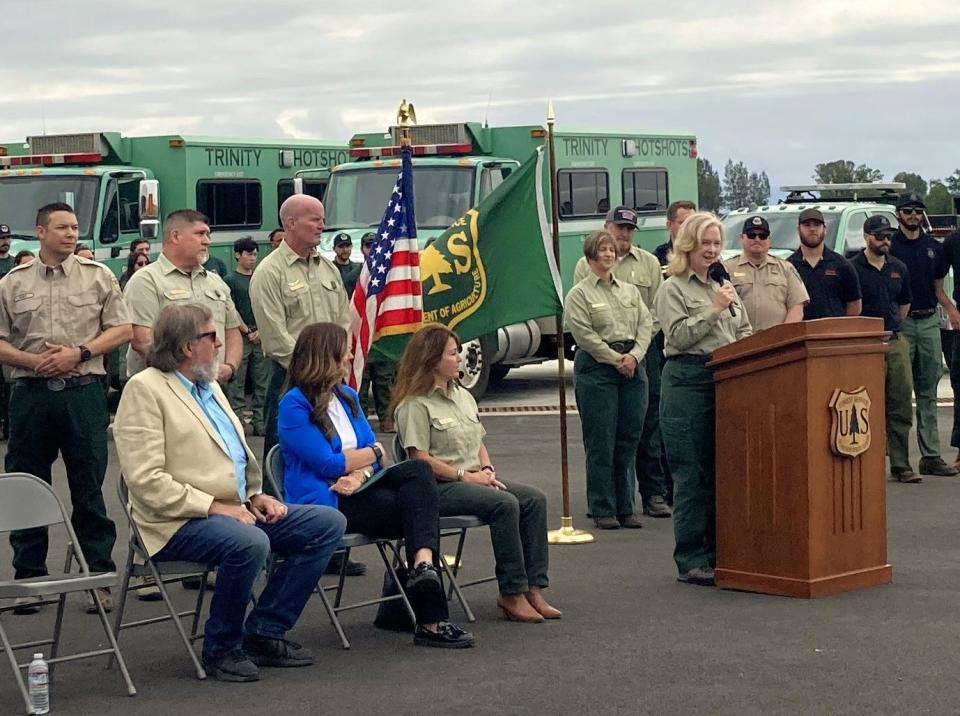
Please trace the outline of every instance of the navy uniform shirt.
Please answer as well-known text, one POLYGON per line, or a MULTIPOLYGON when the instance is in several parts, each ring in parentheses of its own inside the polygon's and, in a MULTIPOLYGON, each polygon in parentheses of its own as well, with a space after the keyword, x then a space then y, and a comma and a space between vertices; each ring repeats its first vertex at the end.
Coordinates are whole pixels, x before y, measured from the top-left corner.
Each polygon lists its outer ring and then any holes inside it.
POLYGON ((947 236, 943 244, 944 260, 947 270, 953 268, 954 280, 953 299, 956 304, 960 305, 960 231, 954 232, 947 236))
POLYGON ((841 317, 846 315, 846 304, 861 299, 861 292, 857 272, 851 263, 838 253, 824 246, 822 259, 812 268, 804 259, 800 249, 794 252, 787 260, 797 269, 811 299, 804 307, 804 320, 809 320, 830 317, 841 317))
POLYGON ((938 302, 933 282, 943 279, 947 272, 948 266, 944 258, 944 250, 942 245, 930 235, 922 232, 916 240, 907 239, 898 229, 892 236, 891 253, 906 265, 910 275, 912 299, 911 311, 928 311, 936 309, 938 302))
POLYGON ((883 268, 879 270, 869 262, 863 250, 851 261, 858 275, 862 292, 862 316, 883 318, 885 330, 897 333, 901 330, 900 306, 910 304, 912 300, 908 269, 905 264, 894 256, 887 255, 883 268))
POLYGON ((667 266, 669 253, 672 249, 672 244, 670 240, 660 245, 653 251, 661 266, 667 266))

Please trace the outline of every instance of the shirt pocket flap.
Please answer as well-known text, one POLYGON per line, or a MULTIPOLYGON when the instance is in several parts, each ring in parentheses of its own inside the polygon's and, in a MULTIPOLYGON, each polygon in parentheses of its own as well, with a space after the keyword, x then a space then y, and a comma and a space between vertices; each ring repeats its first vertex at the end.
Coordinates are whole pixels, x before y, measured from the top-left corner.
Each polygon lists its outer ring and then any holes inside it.
POLYGON ((456 424, 455 419, 447 417, 431 417, 430 419, 431 427, 436 430, 445 431, 453 428, 456 424))
POLYGON ((208 288, 204 290, 204 294, 208 299, 216 301, 225 302, 227 299, 225 292, 217 288, 208 288))
POLYGON ((78 307, 96 304, 99 298, 96 292, 90 290, 68 295, 66 297, 68 302, 73 306, 78 307))
POLYGON ((171 301, 186 300, 191 298, 191 293, 182 288, 172 288, 163 290, 163 295, 167 300, 171 301))
POLYGON ((25 297, 18 300, 15 299, 12 306, 12 312, 16 314, 27 312, 34 311, 40 308, 42 300, 41 297, 35 296, 31 294, 29 297, 25 297))
POLYGON ((332 291, 340 290, 341 286, 340 282, 334 279, 330 279, 321 281, 321 285, 327 290, 332 291))

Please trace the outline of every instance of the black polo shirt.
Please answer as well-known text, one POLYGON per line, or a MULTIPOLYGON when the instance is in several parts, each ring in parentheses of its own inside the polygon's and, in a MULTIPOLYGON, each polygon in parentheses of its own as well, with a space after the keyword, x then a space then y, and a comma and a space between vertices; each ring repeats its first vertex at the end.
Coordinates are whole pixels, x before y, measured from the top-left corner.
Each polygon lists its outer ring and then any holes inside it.
POLYGON ((898 307, 912 303, 908 269, 902 261, 891 255, 887 255, 882 271, 875 268, 866 257, 865 252, 861 251, 851 262, 857 272, 862 292, 862 306, 861 315, 882 318, 884 322, 884 329, 896 333, 901 330, 901 319, 898 307))
POLYGON ((960 305, 960 232, 954 232, 947 236, 943 243, 944 261, 948 270, 952 268, 954 277, 954 283, 953 298, 955 303, 960 305))
POLYGON ((668 241, 660 245, 654 250, 654 254, 658 260, 661 266, 666 266, 668 262, 668 255, 672 248, 671 240, 668 241))
POLYGON ((857 272, 851 263, 838 253, 824 246, 823 256, 815 267, 811 267, 804 259, 800 249, 794 252, 788 259, 796 268, 810 296, 810 301, 804 306, 804 320, 809 320, 830 317, 841 317, 846 315, 846 304, 862 298, 857 272))
POLYGON ((938 302, 933 281, 943 279, 947 272, 948 266, 945 260, 943 246, 929 234, 923 233, 914 241, 907 238, 898 229, 892 236, 891 253, 906 265, 910 275, 912 299, 911 311, 936 309, 938 302))

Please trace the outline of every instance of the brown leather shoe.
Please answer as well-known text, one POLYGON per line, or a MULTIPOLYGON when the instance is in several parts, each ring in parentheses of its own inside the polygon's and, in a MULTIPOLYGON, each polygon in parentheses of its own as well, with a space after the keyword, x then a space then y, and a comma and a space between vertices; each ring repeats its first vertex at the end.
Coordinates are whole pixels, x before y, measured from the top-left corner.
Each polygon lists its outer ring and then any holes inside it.
POLYGON ((891 467, 891 474, 893 478, 902 483, 915 483, 922 482, 922 478, 918 475, 909 467, 891 467))
POLYGON ((521 594, 512 594, 510 595, 501 595, 497 600, 497 605, 499 609, 501 619, 526 623, 540 623, 544 621, 544 617, 537 611, 530 604, 521 594))
POLYGON ((543 597, 540 588, 536 587, 532 587, 524 595, 527 601, 543 618, 549 620, 562 618, 562 612, 549 604, 543 597))
POLYGON ((958 468, 947 465, 943 459, 939 456, 929 456, 920 458, 919 467, 920 474, 939 476, 954 476, 958 474, 958 468))
POLYGON ((610 516, 605 517, 594 517, 594 523, 599 529, 612 530, 619 529, 621 525, 617 518, 610 516))
POLYGON ((625 515, 618 516, 618 521, 621 527, 628 529, 639 529, 643 526, 637 515, 633 514, 625 515))

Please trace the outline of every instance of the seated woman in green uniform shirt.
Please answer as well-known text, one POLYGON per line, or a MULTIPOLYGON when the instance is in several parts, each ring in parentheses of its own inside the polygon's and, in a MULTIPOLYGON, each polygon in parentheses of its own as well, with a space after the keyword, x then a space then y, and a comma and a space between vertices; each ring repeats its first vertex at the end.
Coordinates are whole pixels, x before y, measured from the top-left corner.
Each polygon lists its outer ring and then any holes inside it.
POLYGON ((674 557, 681 582, 713 586, 716 556, 715 533, 715 399, 712 369, 706 365, 713 351, 752 334, 752 328, 734 287, 727 279, 720 284, 709 276, 710 266, 719 260, 724 240, 722 223, 710 212, 696 212, 686 219, 674 243, 674 250, 666 270, 668 275, 655 298, 655 309, 664 333, 665 365, 663 369, 660 407, 661 431, 667 459, 674 481, 674 501, 673 518, 675 541, 674 557))
POLYGON ((513 621, 534 622, 561 618, 561 612, 547 603, 540 591, 548 586, 548 556, 546 516, 546 496, 536 488, 499 479, 483 441, 485 431, 479 419, 477 405, 470 393, 459 384, 460 367, 459 340, 456 334, 444 326, 433 324, 422 327, 410 340, 399 365, 393 390, 393 398, 399 438, 409 457, 429 462, 438 483, 439 515, 475 515, 489 524, 500 594, 497 603, 502 617, 513 621))
POLYGON ((585 454, 588 511, 600 529, 639 528, 643 525, 634 513, 636 491, 634 461, 643 428, 648 398, 648 383, 643 361, 652 337, 652 317, 635 285, 617 279, 612 273, 617 260, 615 239, 607 231, 597 231, 587 237, 583 249, 591 273, 571 289, 566 299, 565 322, 577 345, 574 367, 575 396, 580 414, 585 454))

